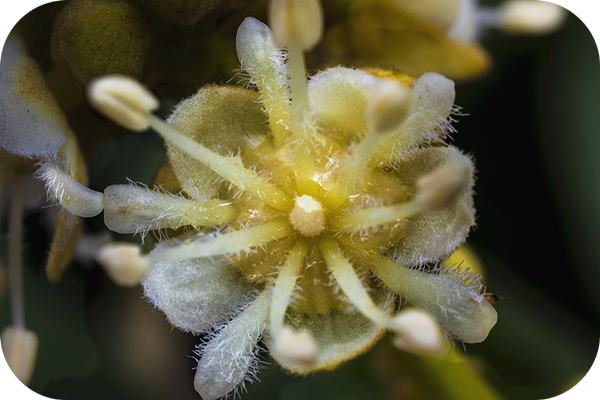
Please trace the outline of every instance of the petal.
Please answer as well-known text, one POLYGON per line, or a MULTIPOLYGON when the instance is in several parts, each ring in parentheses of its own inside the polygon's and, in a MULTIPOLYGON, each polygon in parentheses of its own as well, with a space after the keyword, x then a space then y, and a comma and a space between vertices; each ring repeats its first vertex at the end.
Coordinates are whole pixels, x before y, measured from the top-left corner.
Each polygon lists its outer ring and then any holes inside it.
MULTIPOLYGON (((465 241, 470 229, 475 223, 475 212, 472 195, 473 177, 471 183, 452 205, 441 211, 422 213, 412 218, 408 224, 406 234, 389 252, 396 261, 408 266, 419 266, 424 263, 438 261, 447 257, 451 254, 465 241)), ((414 194, 416 190, 415 185, 418 178, 444 164, 458 162, 468 164, 473 172, 474 168, 471 159, 455 148, 451 147, 435 147, 420 149, 414 152, 414 158, 406 161, 399 162, 395 170, 399 180, 414 194)))
MULTIPOLYGON (((216 257, 167 262, 155 262, 150 268, 147 276, 142 283, 145 295, 152 304, 164 312, 169 322, 179 329, 197 334, 206 331, 216 324, 227 320, 239 309, 241 305, 246 304, 248 296, 252 289, 235 267, 231 266, 224 257, 216 257)), ((168 241, 164 241, 157 245, 153 252, 159 251, 182 244, 185 239, 174 239, 168 241)))
POLYGON ((200 349, 202 356, 198 363, 194 383, 194 387, 204 400, 215 400, 237 390, 247 380, 252 381, 258 369, 257 356, 257 343, 267 324, 269 309, 269 291, 264 291, 241 313, 215 334, 207 344, 200 349))
POLYGON ((311 78, 308 84, 309 101, 312 113, 318 126, 327 132, 327 136, 338 140, 342 144, 349 144, 351 140, 361 137, 367 131, 366 112, 368 99, 372 88, 377 84, 378 79, 364 71, 340 67, 334 67, 318 73, 311 78))
MULTIPOLYGON (((245 89, 234 87, 213 85, 202 88, 193 96, 179 103, 167 121, 182 133, 221 155, 238 154, 249 140, 266 134, 268 126, 265 124, 267 117, 261 109, 256 92, 245 89)), ((227 183, 215 173, 174 146, 167 141, 167 153, 174 172, 185 191, 195 200, 204 200, 216 196, 223 190, 227 188, 227 183)))
POLYGON ((36 63, 22 51, 16 43, 8 39, 3 47, 0 68, 0 149, 8 152, 26 157, 39 157, 54 153, 65 140, 65 132, 68 128, 66 121, 47 85, 36 63))
MULTIPOLYGON (((286 324, 293 326, 295 330, 308 331, 313 337, 317 346, 318 361, 309 367, 296 365, 274 357, 277 362, 285 368, 293 372, 304 375, 322 370, 333 370, 343 363, 369 350, 383 335, 385 330, 377 326, 357 311, 342 310, 335 308, 326 313, 311 317, 294 313, 288 316, 286 324)), ((378 307, 389 313, 394 310, 394 294, 388 289, 381 286, 372 287, 371 295, 378 307)), ((266 336, 265 341, 269 348, 273 348, 274 343, 272 337, 266 336)))

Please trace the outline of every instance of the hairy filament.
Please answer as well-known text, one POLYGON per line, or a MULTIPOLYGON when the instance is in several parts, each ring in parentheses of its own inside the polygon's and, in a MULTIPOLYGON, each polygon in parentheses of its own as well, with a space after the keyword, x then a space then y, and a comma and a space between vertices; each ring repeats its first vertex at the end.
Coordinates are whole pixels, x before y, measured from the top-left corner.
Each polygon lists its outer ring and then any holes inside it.
POLYGON ((295 39, 293 37, 288 47, 289 58, 288 62, 292 99, 291 112, 293 129, 292 134, 292 139, 294 142, 292 149, 294 168, 298 175, 298 186, 301 193, 315 196, 318 195, 318 189, 312 179, 314 174, 314 146, 312 142, 312 137, 315 128, 312 123, 312 119, 309 106, 304 58, 302 50, 295 39))
POLYGON ((264 224, 228 233, 205 240, 197 241, 187 244, 152 253, 148 255, 149 261, 153 262, 172 261, 203 257, 208 257, 238 252, 253 247, 263 245, 271 241, 291 235, 294 231, 291 225, 283 219, 277 219, 264 224))
POLYGON ((272 334, 276 335, 283 326, 284 322, 285 313, 291 299, 296 280, 301 271, 305 256, 308 252, 308 245, 303 241, 299 241, 294 246, 290 252, 281 268, 273 289, 273 294, 271 302, 270 319, 270 325, 272 334))
POLYGON ((344 293, 349 299, 352 304, 355 305, 360 312, 379 326, 392 328, 392 319, 381 310, 376 305, 368 294, 349 261, 343 253, 337 242, 332 237, 324 236, 319 242, 319 247, 329 269, 344 293))
POLYGON ((148 115, 151 127, 171 143, 212 170, 216 173, 236 186, 272 207, 281 211, 290 211, 294 205, 294 199, 289 195, 266 180, 253 171, 244 167, 239 157, 226 157, 212 151, 198 143, 192 139, 184 135, 154 115, 148 115))
POLYGON ((408 218, 421 211, 414 201, 403 204, 365 209, 345 214, 339 214, 331 217, 329 221, 329 228, 334 231, 351 232, 355 232, 388 223, 408 218))

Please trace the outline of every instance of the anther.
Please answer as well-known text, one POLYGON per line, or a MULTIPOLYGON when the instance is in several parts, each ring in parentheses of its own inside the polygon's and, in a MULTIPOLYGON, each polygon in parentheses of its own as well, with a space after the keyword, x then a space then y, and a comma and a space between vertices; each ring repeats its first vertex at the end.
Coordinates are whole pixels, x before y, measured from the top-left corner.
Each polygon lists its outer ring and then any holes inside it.
POLYGON ((100 249, 96 257, 98 261, 105 269, 110 278, 119 285, 127 287, 132 287, 137 286, 146 275, 149 265, 149 261, 142 255, 140 247, 134 244, 126 243, 111 244, 106 245, 100 249))
POLYGON ((298 44, 303 51, 308 51, 315 47, 322 37, 323 31, 323 12, 319 0, 271 0, 269 8, 269 24, 271 28, 275 42, 278 47, 288 47, 293 40, 298 44))
POLYGON ((450 205, 462 193, 467 189, 470 182, 470 165, 463 163, 452 163, 441 166, 431 173, 421 178, 417 183, 418 190, 415 201, 418 208, 423 211, 438 211, 450 205))
POLYGON ((284 326, 276 334, 274 344, 272 351, 275 357, 279 359, 284 360, 288 363, 306 367, 316 364, 317 359, 317 354, 316 345, 314 339, 310 333, 306 331, 296 332, 289 328, 284 326))
POLYGON ((123 75, 111 75, 96 79, 89 85, 87 93, 89 102, 94 108, 120 125, 133 131, 144 131, 150 127, 147 115, 159 108, 159 101, 149 90, 140 83, 134 79, 123 75))
POLYGON ((396 334, 393 343, 395 347, 410 351, 417 353, 430 354, 437 354, 441 353, 444 347, 440 328, 434 318, 428 313, 422 310, 410 309, 402 312, 392 320, 391 324, 396 334))
POLYGON ((15 326, 11 326, 4 329, 1 336, 1 341, 2 351, 11 370, 14 374, 23 384, 27 385, 30 381, 34 369, 37 356, 38 342, 38 338, 35 333, 22 327, 15 326))
POLYGON ((552 32, 560 26, 566 17, 566 13, 564 9, 558 5, 543 1, 510 0, 501 5, 500 12, 501 12, 500 25, 504 31, 512 33, 537 34, 544 34, 552 32))

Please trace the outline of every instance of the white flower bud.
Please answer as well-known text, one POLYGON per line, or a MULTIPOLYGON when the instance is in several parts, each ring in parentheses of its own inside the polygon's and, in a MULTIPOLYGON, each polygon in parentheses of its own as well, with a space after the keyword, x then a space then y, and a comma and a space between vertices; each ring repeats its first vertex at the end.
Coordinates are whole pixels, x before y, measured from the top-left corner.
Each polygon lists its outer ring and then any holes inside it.
POLYGON ((108 117, 118 124, 128 129, 135 131, 142 131, 148 129, 150 125, 147 116, 148 113, 156 110, 159 106, 159 101, 150 91, 139 82, 132 78, 122 75, 112 75, 95 79, 88 88, 88 99, 92 107, 108 117))

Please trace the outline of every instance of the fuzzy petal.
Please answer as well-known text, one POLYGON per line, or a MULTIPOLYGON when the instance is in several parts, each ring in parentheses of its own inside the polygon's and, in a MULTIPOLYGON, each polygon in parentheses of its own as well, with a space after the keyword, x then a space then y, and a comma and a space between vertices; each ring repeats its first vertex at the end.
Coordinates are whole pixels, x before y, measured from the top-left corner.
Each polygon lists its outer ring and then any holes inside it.
MULTIPOLYGON (((145 279, 142 283, 145 295, 152 304, 164 312, 169 322, 176 327, 184 331, 199 334, 228 319, 246 302, 248 296, 252 289, 245 281, 241 274, 222 257, 216 257, 211 259, 205 258, 168 262, 156 262, 151 266, 145 279)), ((168 241, 164 241, 157 245, 153 252, 159 251, 182 244, 185 240, 175 239, 168 241)))
POLYGON ((47 87, 41 72, 35 62, 22 51, 16 43, 9 38, 3 47, 0 68, 0 149, 8 152, 26 157, 36 157, 52 155, 66 139, 65 134, 67 123, 54 98, 47 87))
POLYGON ((237 390, 247 380, 251 380, 257 371, 257 343, 267 324, 269 308, 269 291, 264 291, 239 315, 232 320, 223 328, 217 332, 201 351, 202 356, 198 364, 194 381, 194 387, 204 400, 215 400, 237 390))
POLYGON ((474 168, 471 159, 452 146, 447 147, 435 147, 420 149, 414 152, 414 158, 398 163, 396 170, 399 178, 414 195, 415 185, 418 178, 444 164, 458 162, 468 164, 471 170, 471 183, 452 205, 441 211, 424 213, 414 216, 408 225, 405 236, 389 252, 397 262, 409 266, 419 266, 424 263, 438 261, 449 256, 465 241, 470 229, 475 223, 475 210, 473 206, 472 188, 474 168))
MULTIPOLYGON (((222 155, 238 154, 250 139, 267 134, 266 115, 261 109, 256 92, 236 87, 222 86, 207 86, 202 88, 193 96, 179 103, 167 121, 181 132, 214 151, 222 155)), ((227 184, 215 173, 174 146, 167 141, 167 153, 174 172, 186 192, 195 200, 204 200, 215 197, 223 190, 227 188, 227 184)))
MULTIPOLYGON (((290 371, 303 375, 323 370, 333 370, 343 363, 369 350, 383 335, 385 330, 377 326, 357 311, 342 311, 333 308, 329 312, 311 317, 295 314, 285 322, 299 331, 309 331, 316 341, 318 360, 316 364, 309 367, 296 365, 274 357, 277 362, 290 371)), ((394 295, 386 287, 372 287, 371 295, 377 306, 390 313, 394 310, 394 295)), ((268 347, 272 348, 274 344, 272 337, 266 337, 265 341, 268 347)))

